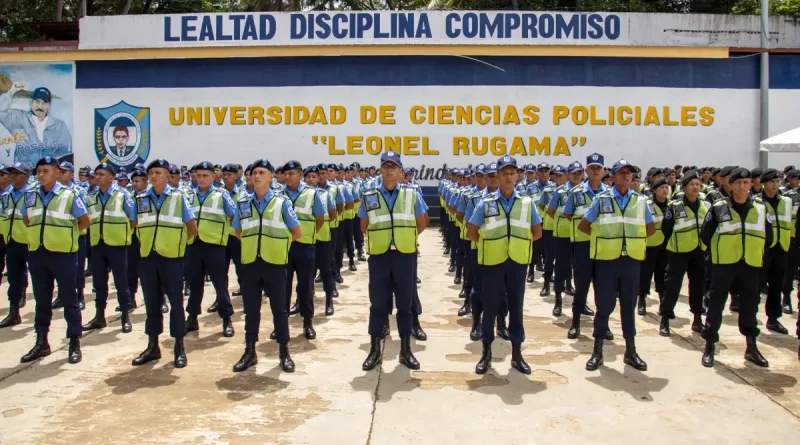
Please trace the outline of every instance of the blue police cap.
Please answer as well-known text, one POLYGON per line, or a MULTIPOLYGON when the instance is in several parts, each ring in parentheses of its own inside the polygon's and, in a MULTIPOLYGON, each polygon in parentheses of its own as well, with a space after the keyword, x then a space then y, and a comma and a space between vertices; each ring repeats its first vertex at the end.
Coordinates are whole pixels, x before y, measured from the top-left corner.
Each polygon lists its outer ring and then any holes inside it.
POLYGON ((117 175, 116 174, 116 171, 114 167, 110 164, 106 162, 101 162, 103 163, 98 164, 94 170, 95 174, 98 170, 104 170, 108 172, 113 176, 117 175))
POLYGON ((586 165, 587 167, 595 165, 600 165, 598 166, 604 167, 604 158, 601 154, 595 153, 592 154, 588 156, 587 155, 586 165))
POLYGON ((0 164, 0 173, 4 174, 8 174, 10 173, 8 170, 7 166, 4 164, 0 164))
POLYGON ((151 169, 156 168, 162 168, 169 171, 170 166, 169 162, 162 158, 153 161, 148 165, 146 170, 148 173, 151 169))
POLYGON ((469 168, 468 168, 466 169, 465 170, 465 175, 466 177, 470 177, 474 175, 475 174, 473 169, 469 168))
POLYGON ((487 175, 493 173, 497 173, 497 163, 495 162, 491 162, 493 163, 489 163, 485 168, 485 172, 487 175))
POLYGON ((219 164, 215 164, 214 167, 214 169, 222 169, 222 166, 219 164))
POLYGON ((252 170, 255 170, 257 168, 263 168, 273 173, 275 172, 275 170, 272 164, 266 159, 260 159, 255 161, 252 165, 252 170))
POLYGON ((67 161, 64 161, 59 164, 59 168, 60 170, 69 171, 74 173, 74 166, 71 162, 67 161))
POLYGON ((213 173, 215 172, 215 166, 207 161, 203 161, 193 166, 193 171, 204 170, 213 173))
POLYGON ((222 167, 222 172, 225 172, 238 173, 238 169, 241 168, 241 165, 229 163, 222 167))
POLYGON ((92 177, 92 178, 96 177, 96 173, 95 170, 91 169, 87 172, 87 176, 92 177))
POLYGON ((344 171, 347 172, 353 171, 353 169, 352 165, 346 165, 348 166, 344 166, 344 171))
POLYGON ((549 170, 551 169, 550 165, 545 162, 543 162, 538 165, 537 170, 549 170))
POLYGON ((485 175, 486 171, 486 165, 482 163, 480 164, 478 164, 475 169, 475 174, 478 175, 485 175))
POLYGON ((145 170, 145 165, 142 163, 138 163, 134 165, 134 170, 145 170))
POLYGON ((499 171, 503 169, 505 167, 510 166, 517 167, 517 162, 515 158, 511 156, 507 155, 503 155, 505 156, 500 157, 497 162, 497 170, 499 171))
POLYGON ((7 170, 11 173, 18 172, 27 175, 31 175, 31 167, 27 163, 23 162, 15 162, 15 163, 6 167, 7 170))
POLYGON ((568 173, 572 173, 580 171, 583 171, 583 167, 581 163, 578 161, 574 161, 576 162, 571 163, 567 168, 568 173))
POLYGON ((303 170, 301 165, 298 161, 294 160, 290 160, 282 167, 282 171, 287 172, 285 171, 294 170, 298 170, 302 171, 303 170))
POLYGON ((303 174, 305 176, 311 173, 317 173, 320 171, 319 170, 318 166, 314 165, 313 165, 306 168, 303 174))
POLYGON ((566 174, 566 169, 561 165, 557 165, 559 166, 555 166, 551 171, 552 174, 566 174))
POLYGON ((338 166, 336 164, 330 163, 332 164, 327 164, 326 169, 331 169, 335 171, 338 171, 338 166))
POLYGON ((536 166, 533 164, 527 164, 525 167, 525 171, 528 172, 536 172, 536 166))
POLYGON ((317 165, 317 168, 320 170, 327 170, 327 164, 323 163, 321 163, 317 165))
POLYGON ((35 166, 37 168, 40 166, 48 165, 52 165, 57 167, 59 166, 59 162, 58 161, 55 157, 50 156, 46 156, 39 159, 35 166))
POLYGON ((139 169, 135 169, 131 174, 131 179, 135 178, 136 177, 147 178, 147 175, 143 170, 139 169))
POLYGON ((52 97, 51 93, 49 89, 44 87, 39 87, 34 90, 31 97, 31 100, 41 100, 47 103, 51 103, 52 97))
POLYGON ((381 166, 386 163, 389 162, 393 163, 398 166, 402 168, 402 164, 400 154, 393 151, 392 149, 388 151, 383 153, 380 160, 381 166))
POLYGON ((127 180, 129 179, 127 175, 124 173, 121 172, 117 174, 116 177, 117 180, 127 180))
POLYGON ((180 170, 177 165, 173 164, 169 164, 169 168, 168 170, 171 175, 175 174, 179 175, 180 174, 180 170))
POLYGON ((635 168, 629 163, 625 160, 621 159, 615 163, 611 170, 611 174, 615 174, 624 168, 628 168, 631 172, 632 174, 635 170, 635 168))
POLYGON ((190 172, 188 171, 184 171, 186 172, 183 172, 181 176, 185 179, 190 178, 190 172))

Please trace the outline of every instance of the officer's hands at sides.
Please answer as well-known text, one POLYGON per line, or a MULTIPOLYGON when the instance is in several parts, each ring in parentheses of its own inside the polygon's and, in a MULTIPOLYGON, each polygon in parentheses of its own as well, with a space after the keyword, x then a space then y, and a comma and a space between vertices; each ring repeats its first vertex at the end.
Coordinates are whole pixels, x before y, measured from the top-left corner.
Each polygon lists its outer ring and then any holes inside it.
POLYGON ((88 213, 77 218, 78 222, 78 230, 83 230, 89 228, 91 225, 91 221, 88 215, 88 213))
MULTIPOLYGON (((475 242, 479 242, 479 226, 477 226, 469 222, 467 222, 467 238, 475 242)), ((541 237, 541 232, 540 235, 541 237)))
POLYGON ((422 232, 424 232, 423 231, 427 225, 427 214, 425 213, 420 214, 422 215, 416 216, 416 224, 417 232, 418 234, 422 232))
POLYGON ((187 229, 187 239, 190 240, 195 237, 198 231, 197 228, 196 222, 194 219, 190 220, 186 223, 187 229))
POLYGON ((320 216, 316 216, 315 219, 316 225, 315 232, 319 232, 319 231, 322 227, 324 224, 324 215, 318 215, 320 216))
POLYGON ((295 241, 301 238, 302 234, 302 230, 298 225, 290 230, 292 237, 292 241, 295 241))
POLYGON ((335 220, 337 216, 337 212, 335 208, 332 208, 328 210, 328 214, 331 221, 335 220))
POLYGON ((536 241, 542 238, 543 233, 542 230, 542 225, 540 224, 536 224, 538 225, 531 226, 532 237, 532 241, 536 241))

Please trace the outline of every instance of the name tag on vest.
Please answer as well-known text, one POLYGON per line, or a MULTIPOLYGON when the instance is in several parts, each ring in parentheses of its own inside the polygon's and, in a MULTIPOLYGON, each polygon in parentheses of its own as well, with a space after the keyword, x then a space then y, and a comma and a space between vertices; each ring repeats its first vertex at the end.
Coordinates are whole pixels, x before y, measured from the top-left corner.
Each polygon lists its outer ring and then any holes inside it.
POLYGON ((499 215, 499 209, 497 201, 491 201, 486 204, 486 216, 489 217, 494 217, 499 215))
POLYGON ((688 216, 683 204, 678 204, 673 206, 674 214, 675 214, 677 218, 685 218, 688 216))
POLYGON ((374 195, 370 195, 366 196, 367 211, 368 210, 375 210, 380 208, 381 206, 379 196, 376 194, 372 194, 374 195))
POLYGON ((137 212, 140 213, 149 213, 151 210, 150 203, 151 205, 149 198, 137 198, 137 212))
POLYGON ((732 220, 732 215, 731 217, 730 211, 727 205, 723 206, 715 206, 714 208, 715 212, 718 222, 728 222, 732 220))
POLYGON ((252 209, 249 201, 247 202, 240 202, 238 203, 238 207, 239 215, 240 219, 244 219, 252 217, 252 209))
POLYGON ((574 194, 575 200, 575 204, 578 206, 582 206, 586 204, 585 196, 583 193, 577 192, 574 194))
POLYGON ((31 207, 35 206, 37 198, 37 193, 35 192, 26 192, 26 205, 27 207, 31 207))
POLYGON ((608 197, 603 197, 605 198, 601 198, 599 210, 599 212, 605 214, 609 214, 614 212, 612 200, 612 198, 608 197))

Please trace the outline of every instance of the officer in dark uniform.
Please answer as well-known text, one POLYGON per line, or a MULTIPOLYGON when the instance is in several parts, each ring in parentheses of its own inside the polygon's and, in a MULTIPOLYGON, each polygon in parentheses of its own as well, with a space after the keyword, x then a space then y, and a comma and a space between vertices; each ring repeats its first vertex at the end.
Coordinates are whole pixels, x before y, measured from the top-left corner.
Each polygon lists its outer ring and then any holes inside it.
POLYGON ((36 302, 35 329, 37 336, 36 344, 20 361, 24 363, 49 355, 51 351, 47 337, 52 317, 53 281, 58 284, 64 304, 64 316, 67 322, 67 336, 69 340, 68 362, 73 364, 81 361, 82 357, 80 346, 81 328, 81 315, 75 282, 77 267, 78 231, 91 225, 85 203, 75 192, 62 186, 57 180, 59 172, 59 164, 56 158, 46 156, 37 162, 36 167, 39 186, 34 190, 27 191, 21 211, 28 229, 28 240, 31 272, 36 302))
POLYGON ((657 179, 651 186, 650 191, 651 195, 647 197, 649 209, 653 213, 656 231, 647 238, 646 258, 642 264, 638 292, 639 296, 637 306, 639 315, 646 315, 646 299, 650 292, 651 284, 654 278, 656 292, 660 303, 664 290, 665 272, 667 265, 666 239, 662 230, 662 224, 672 192, 666 179, 657 179))
MULTIPOLYGON (((136 299, 136 293, 138 292, 139 284, 140 243, 135 229, 131 235, 131 242, 127 249, 127 266, 128 288, 130 293, 131 305, 131 309, 136 309, 138 306, 136 299)), ((145 192, 148 186, 148 180, 146 172, 142 169, 135 168, 131 174, 132 188, 132 197, 145 192)), ((115 311, 120 312, 121 309, 118 305, 115 311)), ((165 309, 162 306, 162 313, 166 313, 165 309)))
POLYGON ((22 209, 26 192, 30 189, 28 182, 31 172, 30 168, 25 162, 18 162, 6 167, 10 177, 10 185, 2 194, 2 205, 7 219, 5 223, 8 227, 4 230, 6 242, 6 263, 8 274, 8 296, 10 309, 8 315, 0 324, 0 328, 13 326, 21 323, 19 309, 25 306, 25 295, 28 284, 28 230, 23 220, 22 209))

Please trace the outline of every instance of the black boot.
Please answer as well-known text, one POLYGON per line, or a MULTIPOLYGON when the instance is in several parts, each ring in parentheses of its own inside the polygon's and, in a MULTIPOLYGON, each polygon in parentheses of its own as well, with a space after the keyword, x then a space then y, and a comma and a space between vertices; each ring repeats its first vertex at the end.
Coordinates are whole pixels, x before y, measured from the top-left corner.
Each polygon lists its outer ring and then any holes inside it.
POLYGON ((152 361, 157 360, 161 358, 161 353, 158 341, 158 335, 150 335, 147 348, 136 358, 132 362, 132 366, 137 366, 145 364, 152 361))
POLYGON ((462 287, 459 293, 459 298, 462 299, 466 298, 466 294, 467 295, 465 287, 462 286, 462 287))
POLYGON ((613 341, 614 340, 614 336, 610 328, 606 331, 605 340, 609 341, 613 341))
POLYGON ((126 310, 121 312, 120 323, 121 321, 121 329, 122 333, 130 333, 132 330, 132 325, 130 319, 129 311, 126 310))
POLYGON ((456 271, 456 267, 454 263, 450 263, 448 270, 449 273, 455 272, 456 271))
POLYGON ((669 337, 671 333, 670 334, 669 317, 667 316, 662 316, 659 329, 659 335, 665 337, 669 337))
POLYGON ((26 291, 28 289, 23 289, 22 295, 19 304, 19 308, 24 308, 26 305, 27 298, 26 291))
POLYGON ((782 310, 784 314, 792 314, 793 312, 791 300, 791 296, 788 294, 784 294, 783 297, 782 306, 782 310))
POLYGON ((270 335, 269 338, 271 340, 276 340, 277 338, 277 332, 274 330, 273 330, 270 335))
POLYGON ((363 251, 359 249, 357 259, 359 262, 363 262, 367 261, 367 259, 364 255, 363 251))
POLYGON ((61 308, 65 307, 64 306, 63 300, 61 299, 60 295, 58 295, 52 304, 52 308, 53 310, 61 308))
POLYGON ((390 334, 390 323, 388 315, 386 318, 386 321, 384 325, 381 338, 385 338, 389 336, 390 334))
POLYGON ((419 316, 415 313, 412 320, 412 335, 419 341, 427 341, 427 335, 422 328, 419 320, 419 316))
POLYGON ((595 313, 592 309, 587 306, 585 306, 582 312, 582 315, 590 316, 590 317, 595 315, 595 313))
POLYGON ((166 297, 167 296, 163 295, 161 301, 161 312, 165 314, 169 312, 169 307, 167 304, 166 297))
POLYGON ((255 348, 255 340, 247 340, 245 349, 244 353, 240 359, 233 367, 233 372, 241 372, 258 363, 257 354, 255 348))
POLYGON ((545 276, 543 287, 541 291, 540 290, 540 295, 541 297, 545 297, 549 295, 550 293, 550 280, 548 280, 545 276))
POLYGON ((577 339, 580 334, 580 315, 577 316, 573 315, 572 324, 568 331, 568 336, 567 334, 568 339, 577 339))
POLYGON ((174 364, 175 368, 184 368, 187 364, 187 358, 185 352, 184 346, 183 337, 175 338, 174 353, 174 364))
POLYGON ((19 305, 15 303, 11 303, 8 314, 0 323, 0 328, 4 328, 13 326, 17 325, 21 323, 20 309, 19 305))
POLYGON ((745 360, 749 361, 761 367, 769 367, 769 363, 765 357, 761 354, 757 347, 756 341, 756 337, 746 337, 746 341, 747 345, 745 353, 745 360))
POLYGON ((647 311, 646 310, 646 295, 641 294, 643 295, 639 295, 637 303, 637 309, 638 315, 642 316, 646 315, 647 311))
POLYGON ((332 292, 332 296, 333 298, 337 298, 339 297, 339 293, 337 289, 336 290, 335 286, 332 292))
POLYGON ((788 335, 788 330, 781 324, 777 318, 772 318, 767 320, 766 327, 767 329, 774 332, 785 335, 788 335))
POLYGON ((443 255, 449 255, 450 251, 450 249, 449 245, 446 245, 445 249, 444 250, 443 255))
POLYGON ((313 323, 311 318, 303 318, 303 333, 306 339, 312 340, 316 338, 316 333, 313 327, 313 323))
POLYGON ((73 364, 79 363, 82 359, 82 355, 80 345, 80 336, 72 336, 70 338, 68 352, 68 363, 73 364))
POLYGON ((399 362, 409 368, 409 369, 416 370, 420 369, 420 365, 419 363, 411 351, 410 344, 410 336, 406 335, 407 336, 401 337, 401 348, 399 358, 399 362))
POLYGON ((290 315, 294 315, 299 313, 299 310, 297 302, 295 302, 291 307, 288 313, 290 315))
POLYGON ((631 366, 640 371, 647 371, 647 364, 641 359, 636 351, 634 338, 625 338, 626 344, 626 348, 623 360, 624 363, 631 366))
POLYGON ((698 333, 701 333, 703 328, 702 316, 699 314, 693 314, 693 321, 691 325, 691 330, 698 333))
POLYGON ((40 358, 50 355, 51 351, 50 345, 49 345, 47 333, 37 333, 36 342, 34 346, 28 353, 21 357, 20 362, 25 363, 31 362, 40 358))
POLYGON ((739 295, 737 294, 731 294, 731 299, 729 307, 730 311, 733 312, 738 313, 739 311, 739 295))
POLYGON ((335 282, 339 284, 342 284, 344 281, 339 270, 338 270, 336 271, 335 272, 335 282))
POLYGON ((706 343, 704 351, 701 362, 704 367, 710 368, 714 366, 714 362, 715 342, 711 340, 706 340, 706 343))
POLYGON ((457 315, 459 316, 463 316, 469 314, 471 311, 471 298, 469 298, 469 294, 467 294, 467 298, 465 298, 464 303, 460 309, 458 311, 457 315))
POLYGON ((521 344, 517 343, 512 345, 512 353, 511 366, 519 371, 520 373, 528 375, 531 374, 531 370, 530 366, 526 363, 522 355, 521 350, 521 344))
POLYGON ((280 345, 279 352, 279 359, 280 365, 283 371, 289 373, 294 372, 295 368, 295 364, 289 354, 288 345, 284 343, 280 345))
POLYGON ((470 338, 472 341, 476 341, 480 340, 481 336, 481 312, 477 311, 472 311, 472 321, 473 319, 472 327, 470 333, 470 338))
POLYGON ((321 274, 320 274, 316 276, 314 280, 314 283, 318 284, 323 282, 323 280, 321 274))
POLYGON ((92 272, 91 268, 87 268, 84 273, 84 277, 92 277, 92 272))
POLYGON ((567 280, 565 289, 564 291, 567 295, 574 296, 575 292, 571 280, 567 280))
POLYGON ((85 303, 84 290, 80 288, 77 292, 80 310, 83 311, 85 308, 85 303))
POLYGON ((498 315, 496 322, 496 335, 504 339, 505 340, 509 340, 509 332, 507 327, 505 317, 498 315))
POLYGON ((491 344, 487 342, 483 342, 483 349, 481 357, 479 361, 476 365, 475 372, 478 374, 485 374, 491 366, 492 353, 491 344))
POLYGON ((227 338, 232 338, 235 334, 235 332, 230 316, 227 316, 223 318, 223 336, 227 338))
POLYGON ((526 278, 526 282, 529 283, 533 283, 535 278, 534 273, 534 269, 533 265, 529 265, 528 273, 526 278))
POLYGON ((207 309, 207 313, 213 313, 218 311, 218 301, 215 300, 213 304, 207 309))
POLYGON ((334 311, 333 296, 330 292, 326 294, 325 307, 325 312, 326 316, 330 316, 334 315, 334 311))
POLYGON ((370 350, 366 359, 362 365, 362 370, 367 371, 374 369, 378 364, 382 363, 381 342, 381 337, 371 337, 370 350))
POLYGON ((82 326, 82 331, 89 331, 97 329, 106 328, 107 324, 104 314, 104 310, 97 308, 95 317, 86 324, 82 326))
POLYGON ((231 295, 233 296, 231 297, 238 297, 242 295, 241 289, 236 289, 238 290, 233 291, 231 295))
POLYGON ((555 303, 552 311, 552 315, 555 317, 559 317, 562 313, 562 296, 560 292, 556 292, 555 295, 555 303))
POLYGON ((586 364, 586 370, 591 371, 597 370, 599 366, 603 365, 603 337, 594 337, 594 345, 593 352, 590 358, 586 364))
POLYGON ((459 266, 456 269, 456 274, 454 280, 454 284, 456 284, 457 285, 462 283, 462 275, 463 267, 459 266))
POLYGON ((197 317, 197 315, 191 314, 189 314, 186 321, 186 326, 187 332, 194 332, 199 331, 199 323, 197 317))
POLYGON ((357 268, 355 264, 354 259, 350 259, 349 261, 349 265, 348 267, 351 272, 356 272, 357 270, 357 268))

